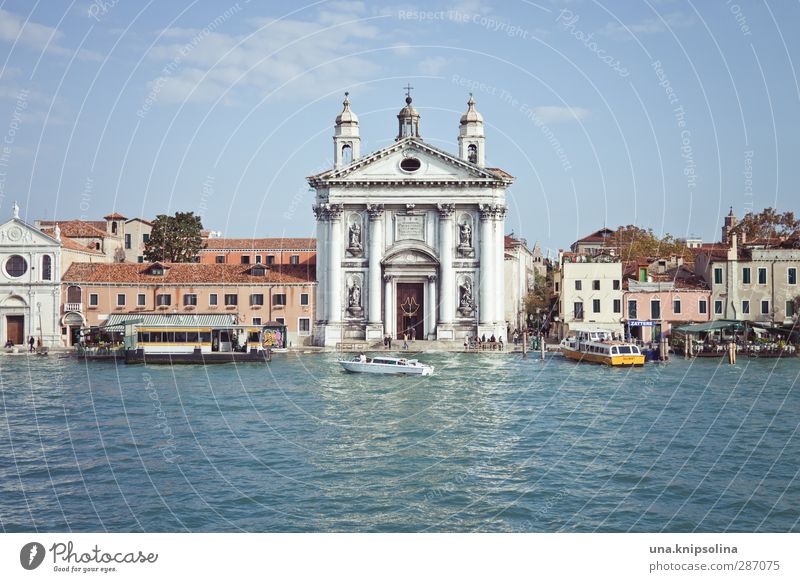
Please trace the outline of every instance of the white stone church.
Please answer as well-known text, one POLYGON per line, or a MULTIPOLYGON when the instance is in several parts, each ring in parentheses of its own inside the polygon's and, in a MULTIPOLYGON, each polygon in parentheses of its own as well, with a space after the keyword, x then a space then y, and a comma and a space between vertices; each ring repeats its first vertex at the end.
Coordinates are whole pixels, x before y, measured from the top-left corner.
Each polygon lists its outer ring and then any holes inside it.
POLYGON ((317 313, 315 344, 330 345, 349 340, 380 340, 387 334, 399 339, 406 333, 416 340, 462 340, 467 334, 507 339, 504 303, 504 230, 507 190, 514 178, 499 168, 485 168, 485 140, 483 119, 470 95, 467 112, 460 119, 457 156, 423 142, 419 115, 408 92, 405 105, 398 114, 398 134, 394 144, 362 157, 358 117, 351 111, 349 96, 345 94, 344 109, 336 118, 334 141, 334 169, 309 177, 309 183, 316 191, 315 215, 317 220, 317 313))

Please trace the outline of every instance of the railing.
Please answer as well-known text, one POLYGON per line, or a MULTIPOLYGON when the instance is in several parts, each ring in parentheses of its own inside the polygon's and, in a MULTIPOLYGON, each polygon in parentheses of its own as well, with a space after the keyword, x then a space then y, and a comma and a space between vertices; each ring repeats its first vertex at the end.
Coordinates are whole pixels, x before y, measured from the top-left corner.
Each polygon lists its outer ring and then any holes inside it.
POLYGON ((82 303, 66 303, 65 302, 64 307, 65 312, 71 312, 69 311, 77 312, 81 312, 82 310, 82 303))

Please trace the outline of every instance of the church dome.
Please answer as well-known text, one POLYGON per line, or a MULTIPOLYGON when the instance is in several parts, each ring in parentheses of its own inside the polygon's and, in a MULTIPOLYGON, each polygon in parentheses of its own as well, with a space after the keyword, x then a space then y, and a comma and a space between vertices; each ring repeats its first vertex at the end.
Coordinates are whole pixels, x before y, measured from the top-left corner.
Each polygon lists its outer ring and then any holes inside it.
POLYGON ((460 120, 461 125, 469 123, 483 123, 483 118, 481 114, 475 109, 475 101, 471 93, 468 103, 468 110, 462 116, 460 120))
POLYGON ((344 107, 341 113, 337 116, 335 121, 336 125, 349 124, 358 124, 359 121, 357 115, 350 110, 349 92, 345 92, 345 98, 343 102, 344 107))
POLYGON ((405 118, 419 118, 420 116, 412 104, 412 98, 408 95, 405 100, 406 106, 402 108, 398 114, 398 118, 404 119, 405 118))
POLYGON ((397 116, 399 123, 398 140, 408 137, 412 137, 421 138, 419 130, 420 115, 413 106, 410 94, 411 87, 408 86, 405 101, 406 105, 400 111, 397 116))

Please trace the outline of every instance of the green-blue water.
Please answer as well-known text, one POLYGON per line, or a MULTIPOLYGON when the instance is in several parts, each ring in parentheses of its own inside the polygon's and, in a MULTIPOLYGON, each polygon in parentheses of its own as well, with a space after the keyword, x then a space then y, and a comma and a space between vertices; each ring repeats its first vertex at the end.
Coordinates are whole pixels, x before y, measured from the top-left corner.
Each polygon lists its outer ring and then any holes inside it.
POLYGON ((276 356, 271 366, 148 367, 79 362, 65 357, 0 359, 0 525, 4 531, 776 531, 798 531, 800 511, 800 387, 800 360, 741 360, 733 367, 718 361, 683 361, 625 370, 571 363, 555 357, 544 363, 514 355, 426 355, 421 358, 437 366, 436 376, 417 379, 344 374, 330 355, 276 356))

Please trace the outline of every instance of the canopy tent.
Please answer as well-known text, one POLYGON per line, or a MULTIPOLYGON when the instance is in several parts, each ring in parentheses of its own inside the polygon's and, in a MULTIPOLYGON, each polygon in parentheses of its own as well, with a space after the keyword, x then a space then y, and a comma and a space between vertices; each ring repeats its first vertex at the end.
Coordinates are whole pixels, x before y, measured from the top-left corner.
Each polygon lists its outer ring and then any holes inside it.
POLYGON ((724 330, 743 330, 745 322, 733 320, 719 320, 709 322, 683 325, 674 327, 673 331, 692 334, 706 332, 724 330))

